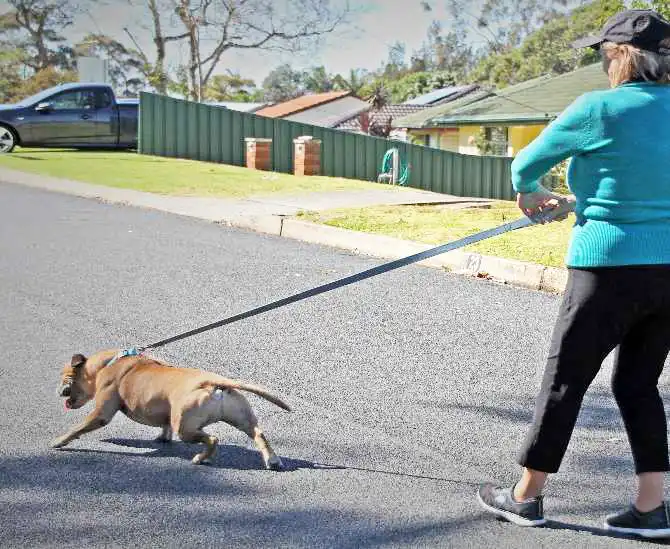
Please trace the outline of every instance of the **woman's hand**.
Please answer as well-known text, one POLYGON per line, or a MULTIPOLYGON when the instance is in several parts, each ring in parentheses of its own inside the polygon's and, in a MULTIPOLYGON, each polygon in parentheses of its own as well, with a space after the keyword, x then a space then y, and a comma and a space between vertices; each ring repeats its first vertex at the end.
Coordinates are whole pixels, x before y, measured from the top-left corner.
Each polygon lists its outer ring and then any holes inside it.
POLYGON ((545 221, 561 220, 566 219, 569 213, 567 210, 559 216, 555 217, 550 217, 550 211, 567 202, 574 203, 575 200, 573 196, 564 196, 553 193, 540 185, 536 191, 528 193, 517 193, 517 204, 524 214, 531 218, 539 218, 540 222, 544 222, 539 216, 543 214, 549 216, 545 221))

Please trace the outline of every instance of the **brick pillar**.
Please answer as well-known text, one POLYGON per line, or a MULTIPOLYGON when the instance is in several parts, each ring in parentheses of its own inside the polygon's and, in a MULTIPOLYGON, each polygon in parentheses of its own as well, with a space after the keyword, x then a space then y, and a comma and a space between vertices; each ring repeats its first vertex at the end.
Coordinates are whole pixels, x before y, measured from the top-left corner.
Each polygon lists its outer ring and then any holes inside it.
POLYGON ((270 171, 272 168, 272 162, 271 153, 272 139, 266 138, 245 138, 246 146, 246 166, 251 169, 270 171))
POLYGON ((310 136, 303 136, 294 140, 294 175, 319 175, 321 172, 321 140, 314 139, 310 136))

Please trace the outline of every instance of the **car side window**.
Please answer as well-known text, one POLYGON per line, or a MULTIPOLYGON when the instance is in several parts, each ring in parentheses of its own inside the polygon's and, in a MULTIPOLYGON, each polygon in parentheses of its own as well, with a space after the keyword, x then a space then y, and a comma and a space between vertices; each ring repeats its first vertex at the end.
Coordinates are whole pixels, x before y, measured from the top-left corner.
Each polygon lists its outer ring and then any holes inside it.
POLYGON ((55 111, 78 109, 94 109, 96 104, 95 91, 91 90, 77 90, 59 94, 49 101, 51 105, 51 109, 55 111))
POLYGON ((95 106, 100 109, 110 107, 113 103, 112 99, 111 94, 108 90, 95 90, 95 106))

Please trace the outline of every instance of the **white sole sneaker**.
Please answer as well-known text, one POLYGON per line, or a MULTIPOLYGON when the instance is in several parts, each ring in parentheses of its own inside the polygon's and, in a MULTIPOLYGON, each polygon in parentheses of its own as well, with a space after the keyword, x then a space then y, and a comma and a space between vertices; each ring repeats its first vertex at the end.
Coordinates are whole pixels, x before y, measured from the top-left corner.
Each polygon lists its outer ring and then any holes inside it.
POLYGON ((484 502, 477 491, 477 500, 484 509, 493 514, 519 526, 528 527, 535 527, 544 525, 547 521, 545 518, 533 520, 524 518, 517 514, 494 507, 484 502))
POLYGON ((649 539, 655 539, 670 538, 670 528, 660 529, 647 529, 627 528, 612 526, 606 523, 605 522, 604 527, 606 531, 629 535, 634 535, 649 539))

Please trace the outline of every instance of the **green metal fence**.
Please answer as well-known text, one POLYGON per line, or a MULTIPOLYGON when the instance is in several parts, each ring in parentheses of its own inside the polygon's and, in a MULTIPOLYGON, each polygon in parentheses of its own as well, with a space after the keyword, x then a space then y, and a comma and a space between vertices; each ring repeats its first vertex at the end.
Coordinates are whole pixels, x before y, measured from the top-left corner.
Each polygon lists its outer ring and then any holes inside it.
POLYGON ((410 164, 410 174, 408 186, 452 195, 511 200, 514 196, 510 176, 511 158, 465 155, 406 143, 288 121, 268 118, 209 105, 200 104, 142 92, 140 108, 139 153, 191 159, 245 166, 245 137, 272 138, 273 171, 293 173, 293 140, 298 136, 309 135, 321 140, 321 167, 323 175, 371 181, 377 181, 385 151, 393 147, 399 148, 401 160, 410 164))

